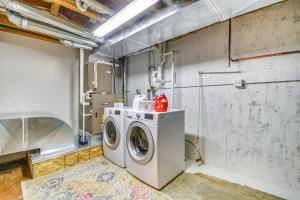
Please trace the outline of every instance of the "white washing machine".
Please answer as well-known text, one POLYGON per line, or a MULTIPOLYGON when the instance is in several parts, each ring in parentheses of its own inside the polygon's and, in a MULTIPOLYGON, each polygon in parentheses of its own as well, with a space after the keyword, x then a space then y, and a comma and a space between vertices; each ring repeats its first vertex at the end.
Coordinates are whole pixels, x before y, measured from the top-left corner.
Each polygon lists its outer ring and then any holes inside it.
POLYGON ((184 110, 173 110, 161 113, 155 112, 144 112, 142 111, 126 110, 126 146, 127 150, 126 161, 126 166, 128 171, 139 179, 157 189, 160 189, 178 175, 185 170, 185 148, 184 125, 184 110))
POLYGON ((126 134, 125 125, 125 120, 126 116, 125 109, 119 108, 110 107, 106 107, 104 110, 104 117, 103 140, 103 151, 105 157, 114 163, 121 167, 126 167, 125 150, 125 140, 126 134))

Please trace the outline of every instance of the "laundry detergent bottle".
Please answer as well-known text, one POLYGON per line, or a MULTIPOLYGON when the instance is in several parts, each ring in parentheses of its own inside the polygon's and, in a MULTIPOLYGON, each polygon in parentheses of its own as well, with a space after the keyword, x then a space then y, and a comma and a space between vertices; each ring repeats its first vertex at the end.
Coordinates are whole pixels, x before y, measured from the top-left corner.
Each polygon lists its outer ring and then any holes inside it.
POLYGON ((156 97, 155 100, 155 111, 158 112, 166 112, 168 109, 168 100, 166 96, 164 96, 166 95, 162 93, 161 95, 156 97))
POLYGON ((141 101, 142 103, 145 99, 145 95, 142 94, 140 89, 137 89, 136 93, 137 93, 134 98, 133 100, 132 109, 135 110, 142 110, 144 109, 142 105, 141 106, 141 101))

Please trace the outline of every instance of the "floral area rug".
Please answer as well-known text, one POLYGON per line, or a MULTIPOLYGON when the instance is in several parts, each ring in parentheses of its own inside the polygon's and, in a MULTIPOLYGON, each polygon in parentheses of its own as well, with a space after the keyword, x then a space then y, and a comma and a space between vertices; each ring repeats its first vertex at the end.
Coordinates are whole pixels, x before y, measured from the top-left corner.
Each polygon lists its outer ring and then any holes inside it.
POLYGON ((177 200, 262 200, 279 200, 280 198, 243 186, 231 183, 202 174, 197 174, 183 173, 176 178, 160 191, 158 191, 143 183, 131 175, 126 170, 115 165, 103 157, 99 157, 79 164, 71 167, 60 170, 46 176, 22 182, 22 190, 24 200, 159 200, 168 200, 172 199, 177 200))
POLYGON ((169 196, 148 186, 129 174, 126 170, 115 165, 103 157, 99 157, 71 167, 60 170, 48 175, 31 180, 22 182, 22 191, 24 200, 74 200, 116 200, 114 199, 153 200, 159 199, 166 200, 170 200, 169 196))

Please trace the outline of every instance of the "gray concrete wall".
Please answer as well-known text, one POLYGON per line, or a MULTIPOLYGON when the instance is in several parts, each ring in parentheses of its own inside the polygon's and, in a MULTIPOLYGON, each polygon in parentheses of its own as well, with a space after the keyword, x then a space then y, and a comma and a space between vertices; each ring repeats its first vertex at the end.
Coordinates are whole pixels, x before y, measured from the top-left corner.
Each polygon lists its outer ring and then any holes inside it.
POLYGON ((79 88, 79 50, 43 41, 8 33, 0 32, 0 114, 13 113, 19 114, 22 113, 44 113, 53 115, 67 123, 76 131, 78 130, 78 102, 79 98, 78 94, 79 88))
MULTIPOLYGON (((198 167, 194 167, 191 171, 204 173, 242 184, 290 199, 297 199, 300 195, 300 68, 300 54, 291 54, 279 56, 275 56, 229 63, 229 22, 227 21, 197 31, 167 43, 168 49, 176 52, 175 65, 176 80, 175 99, 175 108, 185 109, 186 138, 196 143, 202 154, 205 164, 198 167), (199 71, 239 71, 242 73, 232 74, 207 74, 199 76, 199 71), (247 83, 245 89, 237 89, 231 84, 242 79, 247 83)), ((276 53, 300 50, 300 0, 290 0, 232 19, 231 24, 231 57, 235 59, 271 53, 276 53)), ((129 104, 132 101, 135 89, 140 88, 145 92, 149 86, 147 74, 148 59, 147 52, 136 56, 131 56, 128 60, 128 94, 129 104)), ((187 157, 192 159, 196 157, 195 150, 187 144, 186 153, 187 157)), ((164 69, 164 76, 166 80, 170 80, 170 58, 164 69)), ((163 90, 170 99, 170 84, 166 83, 163 90)))

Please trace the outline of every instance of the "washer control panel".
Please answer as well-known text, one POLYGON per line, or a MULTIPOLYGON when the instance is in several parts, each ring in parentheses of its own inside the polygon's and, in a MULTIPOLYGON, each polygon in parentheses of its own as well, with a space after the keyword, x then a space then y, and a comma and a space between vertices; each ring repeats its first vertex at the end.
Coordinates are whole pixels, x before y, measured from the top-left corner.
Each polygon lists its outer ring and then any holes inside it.
POLYGON ((137 113, 136 114, 137 119, 140 119, 141 118, 141 114, 137 113))
POLYGON ((152 122, 150 123, 155 123, 156 120, 157 122, 157 116, 155 114, 151 113, 144 112, 128 113, 127 111, 126 116, 127 117, 125 118, 139 121, 152 122))
POLYGON ((148 120, 153 120, 153 114, 147 113, 146 112, 144 118, 148 120))

